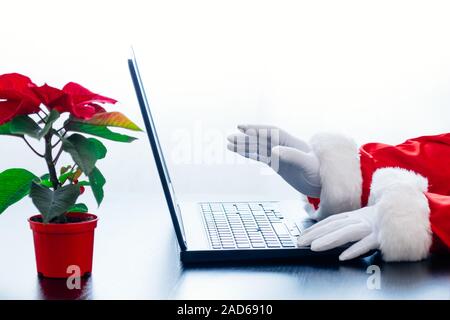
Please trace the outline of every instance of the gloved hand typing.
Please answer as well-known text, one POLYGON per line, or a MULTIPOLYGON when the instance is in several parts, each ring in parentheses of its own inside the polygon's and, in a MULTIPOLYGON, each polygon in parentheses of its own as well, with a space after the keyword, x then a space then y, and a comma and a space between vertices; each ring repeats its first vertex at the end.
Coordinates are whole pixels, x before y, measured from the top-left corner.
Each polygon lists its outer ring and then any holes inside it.
POLYGON ((319 198, 321 190, 321 184, 319 172, 320 165, 318 159, 307 143, 274 126, 256 125, 238 125, 239 132, 228 136, 228 149, 245 157, 265 163, 270 166, 286 181, 293 187, 304 195, 319 198))
POLYGON ((366 253, 374 249, 378 249, 380 245, 378 240, 377 231, 377 209, 375 205, 352 211, 333 215, 317 223, 303 232, 298 241, 298 246, 311 246, 311 251, 326 251, 343 245, 352 242, 358 241, 340 254, 339 260, 350 260, 366 253))

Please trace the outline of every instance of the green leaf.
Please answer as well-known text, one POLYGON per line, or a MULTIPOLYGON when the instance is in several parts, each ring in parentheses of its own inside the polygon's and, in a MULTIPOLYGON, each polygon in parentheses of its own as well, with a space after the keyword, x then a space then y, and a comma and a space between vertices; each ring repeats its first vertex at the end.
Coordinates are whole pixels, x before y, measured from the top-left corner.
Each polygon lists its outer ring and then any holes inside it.
POLYGON ((8 122, 0 126, 0 135, 14 135, 11 130, 11 121, 8 122))
POLYGON ((40 126, 30 117, 28 116, 18 116, 11 121, 10 128, 12 134, 17 135, 27 135, 34 138, 39 139, 40 139, 39 134, 41 130, 40 126))
MULTIPOLYGON (((80 176, 82 171, 78 168, 75 172, 71 171, 68 171, 60 175, 59 178, 58 177, 60 183, 63 184, 68 180, 72 182, 72 181, 77 180, 80 176)), ((84 185, 88 185, 90 184, 86 181, 84 181, 84 185)), ((69 167, 71 167, 70 165, 69 167)), ((104 155, 103 156, 104 158, 104 155)))
POLYGON ((88 139, 83 136, 79 134, 74 134, 67 138, 63 140, 63 150, 71 154, 72 158, 75 162, 86 175, 90 174, 94 168, 97 160, 101 159, 105 157, 107 151, 103 144, 99 141, 97 139, 91 138, 88 139))
POLYGON ((47 187, 52 187, 53 185, 50 180, 50 175, 47 173, 43 175, 40 178, 40 184, 47 187))
POLYGON ((66 213, 68 209, 72 207, 80 194, 80 190, 78 186, 72 184, 59 188, 54 191, 37 183, 32 182, 30 193, 30 196, 34 204, 43 217, 43 222, 48 223, 52 220, 66 213))
POLYGON ((104 159, 106 155, 107 151, 107 150, 103 143, 100 141, 94 138, 90 138, 88 139, 87 139, 95 151, 95 152, 97 159, 97 160, 104 159))
POLYGON ((46 187, 53 187, 53 186, 52 182, 48 179, 44 179, 40 181, 40 184, 46 187))
POLYGON ((50 130, 52 127, 54 123, 60 116, 59 112, 55 110, 52 110, 45 120, 46 122, 46 123, 43 129, 39 131, 38 136, 37 138, 40 139, 46 135, 50 130))
POLYGON ((67 212, 76 212, 87 213, 88 211, 88 207, 86 205, 82 203, 79 203, 72 206, 72 207, 67 210, 67 212))
POLYGON ((76 168, 78 169, 74 172, 73 171, 73 175, 69 178, 71 181, 78 180, 82 174, 82 172, 80 168, 76 168))
POLYGON ((69 171, 72 167, 73 166, 70 165, 66 166, 62 166, 60 170, 60 174, 63 174, 69 171))
POLYGON ((139 127, 123 114, 119 112, 101 112, 103 113, 98 113, 94 115, 91 119, 87 120, 76 119, 76 121, 97 126, 117 127, 131 130, 136 131, 143 131, 139 127))
POLYGON ((65 173, 61 175, 60 175, 58 179, 61 184, 64 184, 71 175, 73 175, 73 173, 71 172, 67 172, 65 173))
POLYGON ((34 174, 24 169, 15 168, 3 171, 0 175, 0 214, 4 212, 8 207, 15 203, 19 201, 23 198, 29 193, 32 181, 37 178, 34 174))
POLYGON ((80 186, 90 186, 90 183, 87 181, 79 181, 78 184, 80 186))
POLYGON ((50 178, 50 174, 47 173, 43 175, 39 178, 42 180, 49 180, 50 178))
POLYGON ((89 134, 92 135, 118 142, 122 142, 129 143, 137 139, 127 135, 117 133, 110 130, 107 127, 89 124, 75 121, 68 121, 65 126, 67 131, 71 131, 89 134))
POLYGON ((100 206, 100 205, 103 200, 104 195, 103 186, 105 185, 106 181, 104 177, 98 168, 95 167, 89 175, 88 175, 91 188, 98 205, 100 206))

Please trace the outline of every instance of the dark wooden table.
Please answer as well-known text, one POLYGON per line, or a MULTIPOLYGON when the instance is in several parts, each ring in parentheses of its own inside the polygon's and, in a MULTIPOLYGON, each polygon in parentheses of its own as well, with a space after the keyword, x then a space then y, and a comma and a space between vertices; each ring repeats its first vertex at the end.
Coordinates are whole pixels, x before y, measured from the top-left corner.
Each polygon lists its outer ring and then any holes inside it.
POLYGON ((128 195, 123 202, 119 196, 112 197, 99 212, 101 218, 96 234, 93 276, 83 280, 81 289, 68 290, 64 280, 41 279, 36 275, 35 270, 31 233, 25 221, 26 213, 33 208, 26 203, 16 206, 1 218, 0 247, 1 254, 0 273, 0 299, 7 299, 220 299, 398 299, 450 299, 450 261, 441 259, 434 259, 417 263, 382 263, 377 255, 366 259, 344 264, 330 262, 251 265, 225 265, 186 267, 179 263, 177 244, 163 200, 159 196, 150 198, 139 195, 128 195), (380 267, 380 290, 366 284, 371 274, 366 271, 372 264, 380 267))

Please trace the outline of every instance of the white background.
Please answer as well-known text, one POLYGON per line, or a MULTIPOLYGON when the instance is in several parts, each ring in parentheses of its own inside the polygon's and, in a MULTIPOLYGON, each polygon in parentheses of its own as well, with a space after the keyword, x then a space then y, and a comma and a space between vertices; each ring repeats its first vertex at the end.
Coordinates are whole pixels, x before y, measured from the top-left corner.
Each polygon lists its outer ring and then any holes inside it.
MULTIPOLYGON (((360 143, 375 141, 397 143, 412 136, 448 132, 450 128, 450 10, 448 1, 214 1, 86 0, 68 1, 13 1, 0 2, 0 73, 19 72, 28 75, 39 85, 46 82, 57 87, 74 80, 94 91, 117 99, 121 103, 109 110, 121 110, 140 125, 143 125, 126 63, 131 43, 135 48, 179 197, 218 195, 233 197, 236 193, 250 197, 291 198, 299 196, 276 175, 268 175, 264 166, 239 158, 225 150, 225 137, 239 123, 268 123, 278 125, 305 139, 318 131, 339 131, 351 135, 360 143)), ((108 180, 104 203, 98 210, 89 192, 82 198, 101 219, 96 232, 96 268, 95 289, 99 297, 143 298, 169 295, 161 287, 169 287, 177 278, 166 271, 177 266, 176 245, 157 233, 146 236, 151 228, 170 229, 162 193, 145 134, 138 134, 139 140, 129 145, 106 141, 110 154, 98 165, 108 180), (107 264, 118 258, 122 260, 120 273, 128 275, 110 281, 107 264), (124 239, 137 245, 118 253, 117 248, 124 239), (135 221, 152 214, 153 227, 135 221), (158 250, 149 250, 147 243, 162 243, 158 250), (160 260, 167 252, 173 252, 173 260, 160 260)), ((0 215, 0 251, 4 288, 0 288, 0 297, 34 298, 40 294, 29 290, 35 280, 32 238, 25 219, 36 212, 28 198, 0 215), (9 274, 21 274, 20 280, 9 274)), ((38 174, 45 172, 44 162, 29 151, 22 141, 0 136, 0 171, 12 167, 25 167, 38 174)), ((254 294, 265 294, 264 283, 283 292, 298 282, 276 274, 285 282, 277 289, 250 272, 247 276, 258 286, 254 294)), ((236 293, 236 283, 223 278, 214 287, 226 287, 221 291, 204 290, 209 298, 211 294, 236 293)), ((329 292, 342 298, 356 291, 346 288, 345 292, 329 292)), ((194 287, 203 283, 194 278, 194 287)), ((186 293, 196 292, 187 285, 186 293)), ((407 290, 411 296, 418 291, 407 290)))
MULTIPOLYGON (((51 1, 4 1, 0 6, 0 73, 19 72, 28 75, 38 84, 64 85, 68 81, 78 82, 94 91, 117 99, 121 103, 108 110, 120 110, 142 126, 141 119, 126 63, 131 43, 135 47, 177 191, 181 197, 209 193, 229 194, 240 193, 278 197, 295 197, 296 193, 275 175, 269 175, 262 165, 241 159, 226 151, 225 137, 240 123, 268 123, 278 125, 305 139, 318 131, 339 131, 351 135, 360 143, 375 141, 397 143, 409 137, 449 131, 450 76, 449 5, 446 1, 140 1, 51 1)), ((108 179, 105 201, 127 201, 127 194, 134 193, 143 203, 149 195, 160 196, 160 189, 145 134, 138 134, 140 140, 130 145, 108 142, 109 155, 98 165, 108 179)), ((21 141, 1 136, 0 171, 12 167, 25 167, 37 173, 45 172, 44 162, 33 155, 21 141)), ((25 200, 24 219, 34 210, 25 200)), ((97 213, 90 194, 83 198, 97 213)))

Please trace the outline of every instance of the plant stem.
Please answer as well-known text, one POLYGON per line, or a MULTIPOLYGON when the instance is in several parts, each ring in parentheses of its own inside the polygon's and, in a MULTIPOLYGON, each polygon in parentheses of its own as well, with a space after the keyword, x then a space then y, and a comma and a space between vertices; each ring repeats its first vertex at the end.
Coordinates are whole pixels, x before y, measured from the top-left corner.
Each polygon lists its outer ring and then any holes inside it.
POLYGON ((57 217, 56 218, 57 223, 67 223, 67 218, 65 214, 63 214, 57 217))
POLYGON ((56 135, 58 136, 59 140, 51 146, 53 147, 51 148, 54 148, 60 143, 64 140, 63 139, 67 133, 67 131, 64 131, 60 136, 59 132, 62 129, 64 129, 64 127, 60 129, 60 130, 56 131, 56 135))
POLYGON ((44 113, 45 116, 48 116, 47 112, 41 108, 40 107, 40 111, 44 113))
POLYGON ((31 150, 37 155, 40 157, 44 158, 44 155, 36 151, 31 145, 25 137, 26 136, 22 136, 22 138, 26 143, 31 150))
POLYGON ((53 159, 53 163, 55 166, 57 162, 63 151, 63 148, 62 145, 58 152, 54 160, 53 159))
POLYGON ((44 123, 45 125, 45 121, 43 117, 38 113, 36 113, 41 120, 43 124, 44 123))
POLYGON ((52 148, 54 148, 60 143, 61 143, 62 140, 60 138, 57 142, 52 145, 52 148))
POLYGON ((56 172, 55 165, 53 161, 52 152, 52 144, 51 142, 53 133, 51 131, 45 135, 45 158, 47 165, 50 177, 50 180, 53 186, 54 190, 56 190, 59 186, 59 181, 56 172))

